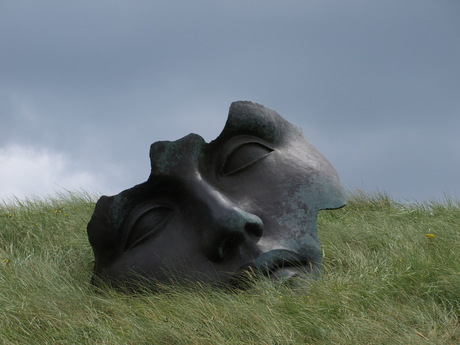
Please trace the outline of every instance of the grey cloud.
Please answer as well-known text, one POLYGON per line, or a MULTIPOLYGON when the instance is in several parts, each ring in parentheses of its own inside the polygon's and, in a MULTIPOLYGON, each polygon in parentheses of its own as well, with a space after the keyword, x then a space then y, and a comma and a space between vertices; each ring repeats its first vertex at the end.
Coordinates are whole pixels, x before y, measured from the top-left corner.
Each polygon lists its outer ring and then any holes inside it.
POLYGON ((120 181, 138 181, 146 176, 148 146, 152 141, 177 138, 194 131, 210 140, 222 130, 229 102, 242 99, 256 101, 276 110, 290 121, 302 127, 306 135, 335 165, 348 186, 368 184, 401 196, 422 198, 441 193, 454 184, 436 184, 435 168, 422 168, 423 152, 428 152, 437 166, 445 166, 443 181, 453 181, 460 165, 455 148, 459 146, 458 123, 460 80, 460 23, 458 19, 460 7, 456 1, 388 1, 384 2, 290 1, 234 1, 225 3, 212 1, 180 2, 163 1, 130 3, 123 1, 40 1, 2 2, 0 10, 0 74, 0 146, 15 143, 47 147, 67 153, 75 166, 99 173, 107 171, 109 166, 121 166, 120 181), (384 145, 366 138, 377 138, 381 135, 389 142, 384 145), (425 193, 417 191, 418 186, 430 184, 425 193), (388 173, 378 169, 379 163, 388 168, 388 173), (426 144, 429 136, 434 145, 426 144))

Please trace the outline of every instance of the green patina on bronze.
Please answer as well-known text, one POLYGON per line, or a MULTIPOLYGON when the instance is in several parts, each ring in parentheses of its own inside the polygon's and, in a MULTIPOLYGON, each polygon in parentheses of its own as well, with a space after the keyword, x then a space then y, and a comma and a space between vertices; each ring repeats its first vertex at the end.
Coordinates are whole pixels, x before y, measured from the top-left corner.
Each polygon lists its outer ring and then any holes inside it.
POLYGON ((231 105, 226 124, 221 134, 208 144, 198 134, 190 134, 176 141, 160 141, 152 144, 150 150, 151 172, 147 181, 111 197, 102 197, 98 202, 88 228, 88 234, 96 259, 94 276, 114 284, 136 286, 136 280, 166 283, 183 279, 221 284, 235 282, 245 271, 256 272, 278 280, 320 271, 321 253, 317 232, 316 216, 319 210, 339 208, 345 205, 345 194, 335 170, 329 163, 304 137, 301 130, 272 110, 251 102, 236 102, 231 105))

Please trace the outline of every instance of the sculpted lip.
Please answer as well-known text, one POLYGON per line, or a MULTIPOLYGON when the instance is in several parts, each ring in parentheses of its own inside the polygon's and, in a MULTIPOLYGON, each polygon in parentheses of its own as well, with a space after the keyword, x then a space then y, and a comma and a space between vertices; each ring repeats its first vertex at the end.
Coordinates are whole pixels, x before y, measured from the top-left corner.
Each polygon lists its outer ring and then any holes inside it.
POLYGON ((283 270, 287 268, 294 269, 298 273, 306 273, 311 271, 312 264, 310 260, 304 256, 292 251, 284 249, 275 249, 262 254, 253 262, 243 266, 240 270, 248 270, 252 269, 268 277, 272 276, 276 271, 283 270))

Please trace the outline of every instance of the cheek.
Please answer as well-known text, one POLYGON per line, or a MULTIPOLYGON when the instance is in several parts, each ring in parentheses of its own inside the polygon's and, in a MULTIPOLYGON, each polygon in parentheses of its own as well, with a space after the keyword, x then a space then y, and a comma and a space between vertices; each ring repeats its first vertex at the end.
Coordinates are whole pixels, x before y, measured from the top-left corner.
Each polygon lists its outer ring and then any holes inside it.
POLYGON ((286 204, 289 203, 292 194, 303 185, 308 184, 309 178, 309 172, 304 165, 305 164, 294 157, 281 151, 272 154, 254 168, 232 180, 228 181, 228 185, 232 187, 232 191, 238 198, 242 204, 249 205, 254 205, 257 210, 270 214, 281 214, 286 204))
POLYGON ((316 228, 315 220, 317 215, 316 204, 317 193, 313 181, 314 171, 296 156, 279 152, 272 156, 261 164, 257 166, 257 170, 245 176, 246 187, 245 192, 240 198, 242 207, 247 211, 260 217, 264 223, 264 237, 280 238, 287 237, 301 238, 314 235, 316 228))

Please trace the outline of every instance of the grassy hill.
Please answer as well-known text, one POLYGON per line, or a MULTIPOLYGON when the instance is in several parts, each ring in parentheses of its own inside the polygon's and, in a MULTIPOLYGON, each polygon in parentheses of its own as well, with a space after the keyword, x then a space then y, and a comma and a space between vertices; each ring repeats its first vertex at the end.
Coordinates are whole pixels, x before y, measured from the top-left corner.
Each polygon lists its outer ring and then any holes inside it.
POLYGON ((369 196, 355 193, 346 208, 334 211, 321 211, 319 218, 319 232, 322 243, 324 268, 321 277, 315 281, 298 281, 294 288, 262 279, 249 291, 226 292, 203 286, 192 288, 170 287, 157 294, 125 295, 107 289, 96 291, 89 286, 93 257, 86 236, 86 226, 94 207, 94 198, 79 194, 69 194, 55 199, 26 201, 0 205, 0 344, 346 344, 460 344, 460 202, 454 201, 418 204, 409 206, 396 203, 383 195, 369 196))

